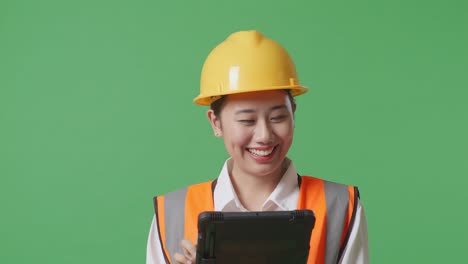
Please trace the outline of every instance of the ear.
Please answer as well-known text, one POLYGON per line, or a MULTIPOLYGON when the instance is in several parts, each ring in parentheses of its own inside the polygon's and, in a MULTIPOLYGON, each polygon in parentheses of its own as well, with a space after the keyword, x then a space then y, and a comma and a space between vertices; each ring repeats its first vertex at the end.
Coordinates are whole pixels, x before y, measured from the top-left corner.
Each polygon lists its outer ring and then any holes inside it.
POLYGON ((219 117, 215 115, 213 110, 211 109, 210 108, 207 112, 207 117, 211 125, 215 136, 218 137, 222 137, 223 133, 222 135, 221 121, 219 117))

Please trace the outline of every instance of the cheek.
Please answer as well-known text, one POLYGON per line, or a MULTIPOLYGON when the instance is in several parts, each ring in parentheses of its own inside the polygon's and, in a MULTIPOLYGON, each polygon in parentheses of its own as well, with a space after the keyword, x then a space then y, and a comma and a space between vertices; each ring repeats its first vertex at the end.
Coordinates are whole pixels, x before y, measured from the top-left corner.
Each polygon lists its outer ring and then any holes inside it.
POLYGON ((224 139, 225 144, 228 149, 240 148, 244 148, 245 147, 250 143, 251 137, 251 131, 245 128, 243 128, 239 126, 227 126, 229 127, 224 127, 223 133, 224 139))
POLYGON ((291 122, 277 127, 276 131, 276 135, 279 135, 277 136, 284 139, 291 138, 292 138, 294 134, 294 127, 291 122))
POLYGON ((229 140, 231 144, 240 147, 247 145, 250 143, 250 138, 247 134, 240 131, 237 133, 234 131, 233 130, 230 134, 230 136, 229 140))
POLYGON ((283 126, 278 128, 276 133, 278 137, 282 140, 284 144, 291 144, 293 137, 294 131, 294 127, 291 125, 286 125, 288 126, 283 126))

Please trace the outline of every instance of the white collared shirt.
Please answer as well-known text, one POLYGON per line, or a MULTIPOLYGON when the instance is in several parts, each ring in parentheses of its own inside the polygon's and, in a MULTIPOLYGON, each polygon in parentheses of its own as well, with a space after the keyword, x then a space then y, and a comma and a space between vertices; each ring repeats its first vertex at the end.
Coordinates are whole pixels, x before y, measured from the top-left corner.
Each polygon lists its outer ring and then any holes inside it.
MULTIPOLYGON (((289 210, 296 207, 299 195, 299 188, 296 170, 291 161, 289 165, 285 173, 274 190, 262 205, 262 211, 280 211, 289 210)), ((248 211, 241 203, 234 190, 229 173, 228 165, 231 160, 229 158, 225 163, 218 178, 216 187, 214 191, 214 211, 220 211, 231 212, 248 211)))
MULTIPOLYGON (((274 211, 293 210, 297 209, 299 193, 299 189, 296 170, 292 162, 289 163, 287 170, 274 190, 263 204, 262 211, 274 211)), ((359 200, 357 207, 355 219, 349 239, 341 259, 338 263, 345 264, 349 263, 356 264, 364 264, 369 263, 367 225, 363 208, 359 200)), ((229 160, 225 162, 218 178, 214 193, 214 211, 237 212, 248 211, 240 202, 235 192, 229 175, 228 164, 229 160)), ((159 239, 159 235, 155 218, 153 217, 147 244, 147 264, 165 264, 165 262, 159 239)))

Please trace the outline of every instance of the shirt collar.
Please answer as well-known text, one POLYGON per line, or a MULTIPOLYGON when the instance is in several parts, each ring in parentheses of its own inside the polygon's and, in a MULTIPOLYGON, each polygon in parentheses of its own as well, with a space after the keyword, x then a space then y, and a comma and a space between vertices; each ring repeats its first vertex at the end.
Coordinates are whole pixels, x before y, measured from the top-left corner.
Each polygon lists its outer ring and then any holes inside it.
MULTIPOLYGON (((296 170, 292 162, 288 159, 289 166, 274 190, 266 200, 262 206, 263 210, 270 210, 272 207, 275 210, 296 210, 299 193, 298 178, 296 170)), ((225 162, 218 178, 214 193, 214 206, 216 211, 247 211, 240 202, 234 190, 229 174, 228 164, 229 159, 225 161, 225 162)))

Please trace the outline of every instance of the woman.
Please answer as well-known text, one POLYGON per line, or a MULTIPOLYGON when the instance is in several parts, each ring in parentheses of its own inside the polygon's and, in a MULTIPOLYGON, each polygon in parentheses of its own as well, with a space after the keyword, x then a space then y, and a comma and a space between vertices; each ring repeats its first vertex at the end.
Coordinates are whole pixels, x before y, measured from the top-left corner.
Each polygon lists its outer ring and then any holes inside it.
POLYGON ((147 253, 147 263, 194 263, 198 213, 205 211, 269 211, 309 209, 315 212, 316 222, 312 235, 308 263, 368 263, 367 227, 357 188, 306 176, 299 177, 293 164, 286 156, 292 143, 294 131, 294 114, 296 107, 293 97, 304 93, 308 90, 299 84, 293 62, 284 48, 274 41, 255 31, 235 32, 212 51, 206 60, 202 69, 200 95, 193 100, 199 105, 210 106, 207 115, 215 136, 223 138, 226 149, 230 156, 216 180, 191 186, 169 194, 155 198, 155 215, 149 235, 147 253))

